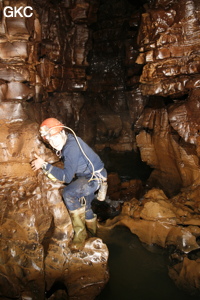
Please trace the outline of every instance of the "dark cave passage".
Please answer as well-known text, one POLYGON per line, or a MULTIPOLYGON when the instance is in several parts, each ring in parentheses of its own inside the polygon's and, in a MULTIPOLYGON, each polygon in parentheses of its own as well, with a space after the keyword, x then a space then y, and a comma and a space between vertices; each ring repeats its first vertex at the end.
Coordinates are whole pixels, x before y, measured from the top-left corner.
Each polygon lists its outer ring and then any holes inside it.
POLYGON ((100 152, 99 151, 100 158, 104 161, 106 169, 107 169, 108 173, 113 172, 114 172, 118 173, 121 180, 123 181, 127 181, 131 179, 139 179, 143 181, 145 183, 149 177, 151 173, 152 169, 145 163, 141 161, 140 153, 132 151, 128 152, 115 152, 108 148, 106 148, 100 152))

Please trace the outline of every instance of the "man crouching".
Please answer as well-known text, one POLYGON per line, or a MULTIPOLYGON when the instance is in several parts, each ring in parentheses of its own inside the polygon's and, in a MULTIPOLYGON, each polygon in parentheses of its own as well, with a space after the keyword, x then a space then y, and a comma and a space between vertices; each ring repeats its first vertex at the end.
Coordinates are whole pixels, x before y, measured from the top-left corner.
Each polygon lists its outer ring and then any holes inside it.
POLYGON ((91 208, 91 203, 95 196, 95 192, 99 190, 97 199, 101 201, 105 200, 107 188, 107 173, 100 158, 81 138, 76 136, 72 129, 65 126, 58 120, 54 118, 45 119, 40 126, 40 133, 44 141, 50 144, 63 161, 64 165, 63 169, 55 166, 45 161, 36 154, 36 159, 32 161, 31 165, 33 170, 36 171, 41 168, 47 176, 69 184, 63 189, 63 199, 69 211, 74 231, 74 235, 71 248, 75 250, 81 250, 83 247, 87 236, 86 227, 92 236, 95 236, 96 232, 97 219, 91 208), (65 132, 65 128, 71 130, 73 134, 65 132))

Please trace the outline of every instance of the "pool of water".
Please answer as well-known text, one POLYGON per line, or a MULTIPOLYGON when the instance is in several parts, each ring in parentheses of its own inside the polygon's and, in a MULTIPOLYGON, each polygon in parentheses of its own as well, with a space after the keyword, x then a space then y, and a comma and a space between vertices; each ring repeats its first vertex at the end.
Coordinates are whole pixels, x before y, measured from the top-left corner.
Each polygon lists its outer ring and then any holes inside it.
POLYGON ((178 289, 172 280, 168 277, 168 252, 164 249, 154 246, 145 246, 139 241, 138 237, 132 234, 128 228, 119 226, 106 233, 100 233, 99 235, 107 245, 109 249, 109 261, 108 261, 110 272, 110 279, 108 283, 96 300, 167 300, 171 299, 175 300, 199 300, 200 298, 191 296, 185 292, 178 289))

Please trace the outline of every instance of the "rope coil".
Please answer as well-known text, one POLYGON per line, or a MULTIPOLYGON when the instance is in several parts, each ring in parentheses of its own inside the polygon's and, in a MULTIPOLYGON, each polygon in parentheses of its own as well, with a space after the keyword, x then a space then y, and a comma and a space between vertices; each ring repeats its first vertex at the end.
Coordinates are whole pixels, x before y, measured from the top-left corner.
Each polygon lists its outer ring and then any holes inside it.
POLYGON ((79 141, 75 132, 70 128, 64 125, 58 125, 51 127, 47 132, 47 134, 53 129, 57 127, 65 128, 65 129, 69 130, 73 133, 74 137, 75 138, 78 145, 82 153, 88 161, 90 164, 92 168, 92 175, 90 179, 87 181, 89 182, 93 180, 98 180, 100 184, 101 183, 107 180, 106 179, 101 173, 100 173, 103 169, 95 171, 93 163, 91 161, 84 151, 79 141))

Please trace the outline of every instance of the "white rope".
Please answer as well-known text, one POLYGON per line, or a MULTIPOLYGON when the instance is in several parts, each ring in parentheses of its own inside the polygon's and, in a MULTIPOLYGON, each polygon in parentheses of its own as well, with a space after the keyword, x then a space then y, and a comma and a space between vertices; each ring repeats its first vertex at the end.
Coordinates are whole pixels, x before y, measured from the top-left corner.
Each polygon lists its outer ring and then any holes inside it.
POLYGON ((94 170, 94 166, 93 164, 84 151, 79 141, 75 132, 70 128, 66 126, 62 125, 58 125, 51 127, 47 132, 47 133, 53 129, 57 127, 59 127, 67 129, 71 131, 72 132, 81 151, 85 157, 89 162, 91 164, 92 170, 92 175, 90 179, 87 181, 89 182, 93 180, 98 180, 98 181, 102 180, 101 181, 105 180, 103 176, 100 173, 101 170, 96 171, 94 170), (94 173, 98 173, 98 175, 96 174, 94 173), (94 178, 95 177, 97 178, 94 178))

